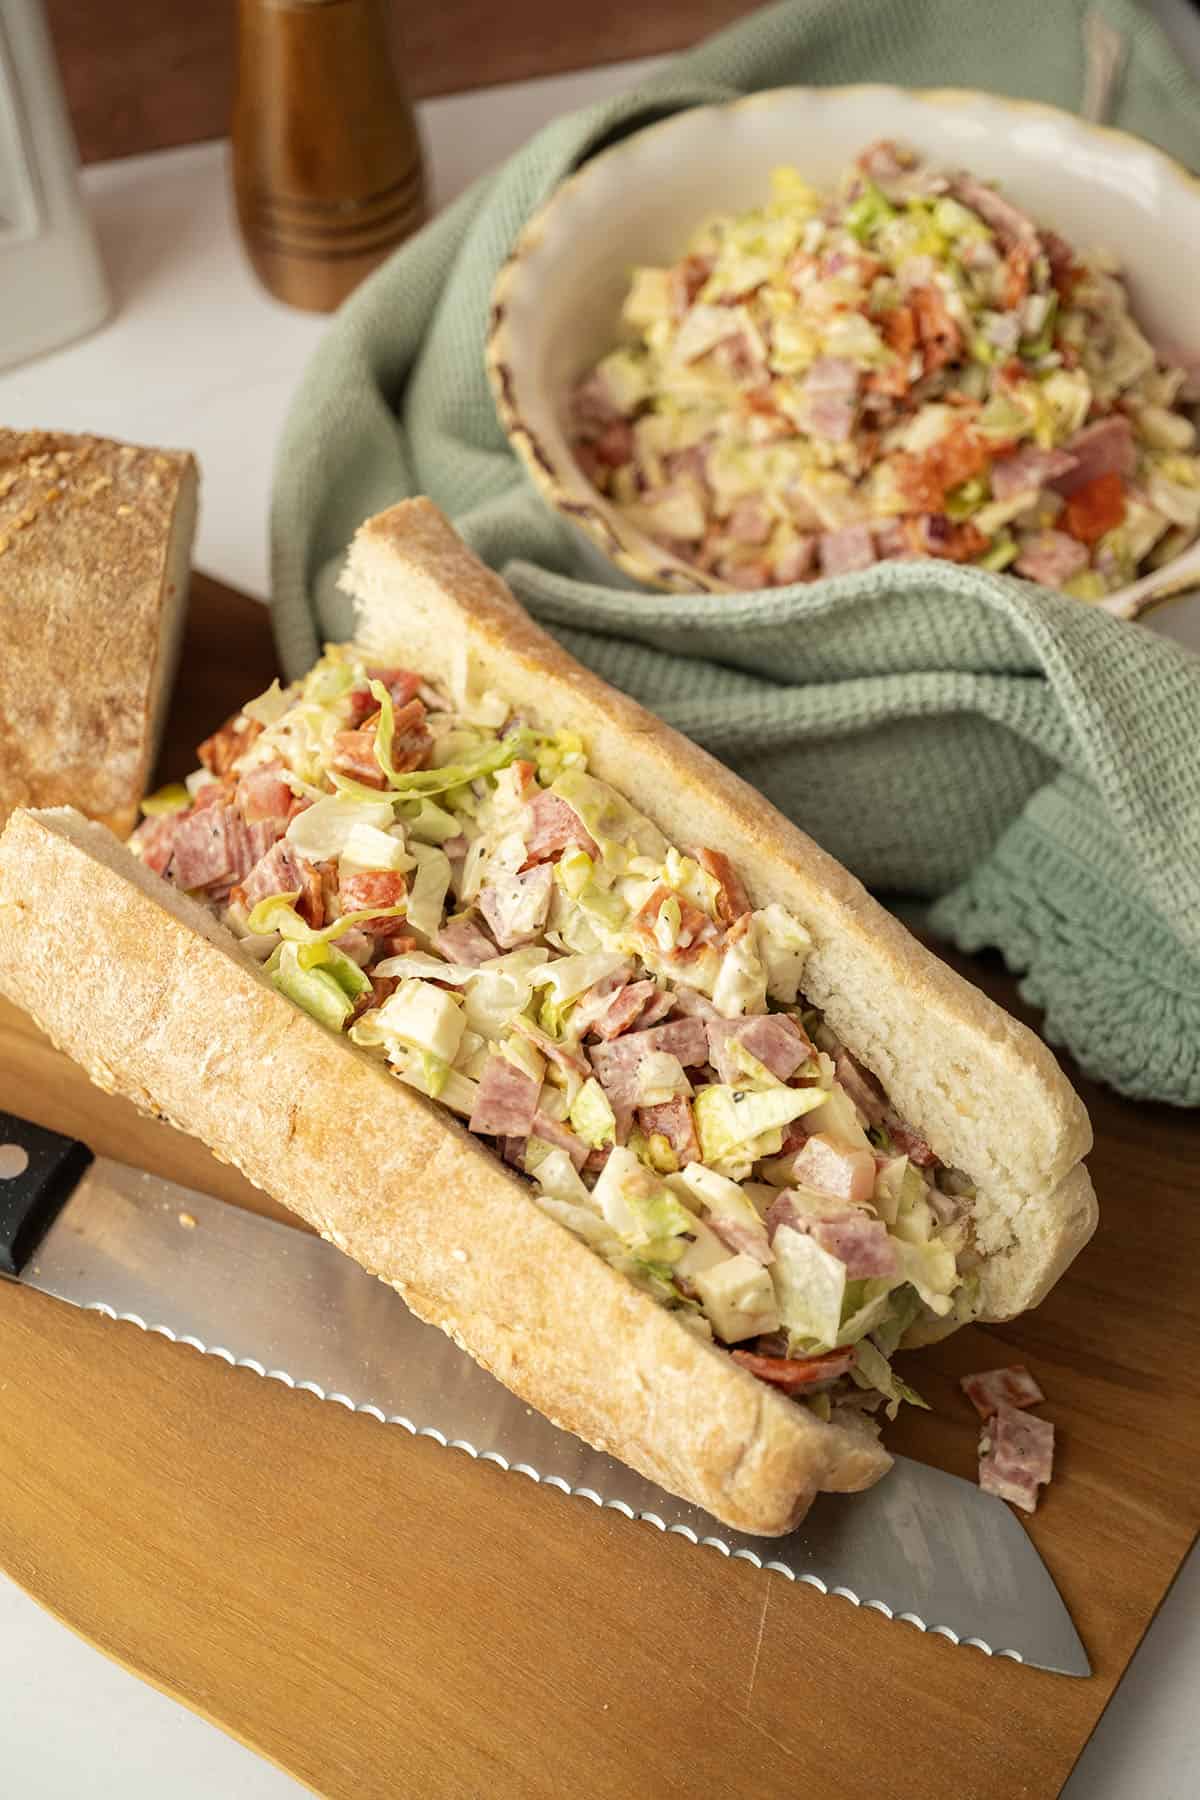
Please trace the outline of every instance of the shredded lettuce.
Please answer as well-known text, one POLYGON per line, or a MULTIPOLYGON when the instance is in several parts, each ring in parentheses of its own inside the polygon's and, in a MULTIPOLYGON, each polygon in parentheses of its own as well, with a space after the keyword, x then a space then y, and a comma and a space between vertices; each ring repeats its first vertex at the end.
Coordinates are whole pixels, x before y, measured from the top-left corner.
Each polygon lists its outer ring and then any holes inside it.
POLYGON ((287 941, 304 944, 327 943, 367 920, 401 916, 406 912, 403 904, 357 911, 341 916, 320 931, 311 927, 297 914, 293 902, 300 897, 298 891, 266 897, 254 907, 247 922, 249 935, 269 935, 276 932, 287 941))
POLYGON ((332 971, 323 967, 301 968, 298 958, 298 945, 286 941, 281 947, 278 963, 271 972, 270 979, 280 992, 330 1030, 340 1032, 353 1010, 354 1002, 332 971))
MULTIPOLYGON (((716 1166, 735 1157, 766 1134, 778 1130, 820 1105, 826 1098, 822 1090, 814 1088, 778 1088, 760 1091, 734 1088, 715 1083, 698 1091, 694 1098, 693 1107, 704 1163, 716 1166)), ((763 1153, 774 1155, 776 1148, 763 1153)))
POLYGON ((895 1373, 885 1355, 867 1338, 857 1345, 856 1361, 850 1372, 856 1385, 864 1389, 873 1389, 883 1394, 888 1402, 888 1418, 895 1419, 902 1401, 930 1411, 927 1402, 895 1373))
POLYGON ((191 805, 192 797, 184 784, 174 783, 164 786, 141 800, 140 809, 144 816, 148 818, 166 816, 185 810, 191 805))
POLYGON ((406 921, 413 929, 432 939, 439 929, 451 878, 450 862, 444 851, 436 846, 414 845, 412 854, 416 861, 416 872, 407 897, 406 921))
POLYGON ((847 1272, 843 1262, 822 1249, 813 1237, 780 1224, 773 1238, 774 1263, 771 1270, 781 1320, 793 1348, 820 1352, 835 1347, 839 1335, 847 1272))
MULTIPOLYGON (((392 804, 376 795, 364 800, 344 794, 322 798, 297 814, 289 823, 285 836, 297 854, 314 863, 341 857, 345 853, 349 839, 361 827, 376 831, 382 836, 393 820, 392 804)), ((402 851, 404 846, 397 844, 395 849, 402 851)), ((374 867, 389 867, 385 862, 374 867)))
POLYGON ((583 1141, 596 1150, 615 1143, 616 1123, 612 1107, 599 1081, 593 1075, 583 1083, 569 1109, 568 1117, 571 1125, 583 1141))

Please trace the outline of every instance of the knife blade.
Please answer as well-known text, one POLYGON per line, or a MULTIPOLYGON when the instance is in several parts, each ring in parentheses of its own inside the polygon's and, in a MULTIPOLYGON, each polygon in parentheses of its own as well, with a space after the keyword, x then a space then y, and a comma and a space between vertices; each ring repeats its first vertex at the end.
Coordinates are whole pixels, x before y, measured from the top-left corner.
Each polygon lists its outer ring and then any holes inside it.
POLYGON ((75 1306, 99 1312, 453 1448, 571 1494, 966 1645, 1062 1674, 1090 1676, 1088 1658, 1052 1579, 1018 1520, 1004 1503, 951 1474, 900 1456, 884 1481, 860 1496, 822 1495, 795 1533, 769 1541, 739 1534, 543 1419, 478 1366, 438 1330, 419 1321, 392 1290, 320 1238, 122 1164, 92 1157, 84 1146, 0 1112, 0 1272, 75 1306))

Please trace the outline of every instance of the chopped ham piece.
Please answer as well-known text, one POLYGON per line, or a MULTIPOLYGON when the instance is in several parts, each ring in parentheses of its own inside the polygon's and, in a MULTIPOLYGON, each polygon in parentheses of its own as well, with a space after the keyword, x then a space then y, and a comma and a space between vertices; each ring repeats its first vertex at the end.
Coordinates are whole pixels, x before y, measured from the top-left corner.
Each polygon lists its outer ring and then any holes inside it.
POLYGON ((705 1222, 722 1243, 735 1254, 745 1255, 765 1266, 772 1264, 775 1259, 768 1237, 748 1221, 728 1214, 708 1209, 705 1216, 705 1222))
POLYGON ((773 569, 775 584, 786 585, 806 580, 811 574, 816 557, 816 538, 806 534, 798 537, 776 556, 773 569))
POLYGON ((486 1063, 469 1121, 470 1131, 485 1135, 527 1137, 532 1130, 540 1091, 540 1084, 504 1057, 493 1052, 486 1063))
POLYGON ((539 864, 516 874, 500 878, 485 885, 479 896, 479 908, 497 944, 503 949, 510 949, 533 938, 546 923, 553 882, 553 870, 550 864, 539 864))
POLYGON ((897 1259, 895 1247, 882 1220, 863 1213, 850 1213, 830 1219, 814 1219, 811 1223, 811 1234, 820 1247, 844 1263, 850 1279, 891 1277, 897 1273, 897 1259))
POLYGON ((702 869, 719 883, 716 904, 717 917, 726 927, 751 911, 751 905, 742 881, 730 859, 721 852, 703 846, 696 853, 696 859, 702 869))
POLYGON ((951 191, 958 200, 977 214, 996 234, 1002 244, 1009 245, 1024 241, 1036 241, 1038 237, 1037 227, 1031 219, 994 190, 966 173, 955 176, 951 183, 951 191))
POLYGON ((1102 475, 1115 474, 1126 479, 1133 475, 1136 465, 1136 454, 1130 420, 1124 414, 1116 414, 1085 426, 1070 439, 1065 447, 1074 459, 1074 467, 1053 482, 1055 490, 1068 499, 1074 492, 1102 475))
POLYGON ((169 876, 177 887, 191 891, 213 889, 233 881, 240 826, 240 822, 229 806, 210 806, 190 813, 181 819, 175 830, 169 876))
POLYGON ((769 1241, 773 1241, 776 1231, 783 1225, 802 1232, 808 1229, 809 1215, 802 1212, 787 1189, 780 1192, 767 1209, 764 1219, 769 1241))
POLYGON ((225 777, 208 781, 200 786, 193 802, 192 810, 196 811, 209 806, 223 806, 230 803, 236 783, 234 776, 230 775, 225 777))
POLYGON ((874 1076, 862 1067, 848 1051, 840 1049, 834 1059, 836 1078, 859 1111, 871 1125, 877 1126, 882 1123, 888 1110, 885 1096, 874 1076))
POLYGON ((632 971, 632 964, 627 964, 622 969, 607 976, 585 991, 572 1008, 570 1019, 571 1033, 577 1038, 582 1038, 606 1012, 614 997, 625 985, 632 971))
POLYGON ((774 521, 771 512, 761 500, 751 498, 739 501, 732 510, 726 523, 726 534, 733 542, 753 546, 760 546, 767 543, 771 535, 774 521))
POLYGON ((701 1160, 701 1153, 690 1102, 686 1097, 680 1096, 662 1104, 638 1108, 637 1115, 639 1127, 647 1138, 659 1133, 669 1141, 680 1168, 701 1160))
POLYGON ((613 993, 609 1004, 603 1013, 590 1026, 596 1036, 606 1041, 619 1037, 637 1022, 647 1004, 657 1000, 659 989, 654 981, 648 979, 627 984, 613 993))
POLYGON ((446 922, 435 936, 436 949, 450 962, 465 966, 476 967, 497 957, 499 953, 497 946, 478 925, 468 918, 455 918, 446 922))
MULTIPOLYGON (((402 903, 407 893, 407 882, 404 873, 389 871, 366 871, 343 878, 340 885, 339 905, 343 913, 391 908, 402 903)), ((361 929, 372 935, 390 935, 395 929, 395 916, 371 918, 361 922, 361 929)))
POLYGON ((975 1373, 961 1378, 960 1386, 982 1419, 987 1419, 994 1415, 1001 1404, 1018 1409, 1040 1404, 1045 1398, 1038 1384, 1022 1364, 1010 1367, 975 1373))
POLYGON ((583 1057, 560 1044, 522 1014, 513 1019, 513 1027, 532 1044, 543 1056, 569 1075, 578 1077, 581 1082, 587 1079, 591 1071, 583 1057))
POLYGON ((856 1204, 870 1200, 874 1190, 876 1172, 873 1154, 868 1150, 847 1149, 828 1136, 818 1133, 810 1137, 796 1156, 794 1166, 797 1182, 821 1193, 856 1204))
POLYGON ((914 1166, 924 1169, 939 1166, 939 1159, 926 1140, 901 1122, 888 1116, 885 1127, 896 1150, 905 1154, 914 1166))
POLYGON ((576 1169, 582 1169, 587 1161, 590 1148, 573 1130, 538 1109, 534 1116, 530 1134, 555 1148, 566 1150, 576 1169))
POLYGON ((660 987, 643 1008, 636 1021, 640 1028, 647 1028, 660 1022, 673 1010, 675 1003, 675 995, 668 989, 660 987))
POLYGON ((1023 493, 1035 493, 1044 486, 1070 474, 1076 466, 1077 458, 1068 451, 1061 449, 1043 449, 1033 445, 1025 445, 1016 451, 994 462, 990 470, 992 497, 999 502, 1006 502, 1023 493))
POLYGON ((546 789, 539 789, 529 802, 531 821, 526 840, 529 863, 535 863, 552 859, 572 845, 583 849, 589 856, 596 857, 599 849, 576 812, 563 800, 546 789))
POLYGON ((697 989, 684 986, 676 989, 673 995, 673 1011, 681 1017, 694 1017, 706 1020, 720 1017, 713 1003, 697 989))
POLYGON ((693 1018, 685 1018, 626 1035, 591 1048, 588 1053, 597 1077, 605 1091, 617 1121, 618 1137, 622 1142, 627 1137, 637 1103, 637 1071, 642 1058, 651 1051, 665 1051, 675 1055, 683 1066, 700 1066, 708 1060, 708 1049, 703 1022, 693 1018))
POLYGON ((722 1082, 733 1085, 742 1073, 730 1046, 735 1042, 739 1043, 780 1081, 786 1082, 814 1051, 803 1031, 790 1016, 783 1014, 764 1014, 736 1020, 713 1019, 706 1021, 710 1061, 722 1082))
POLYGON ((235 802, 243 818, 248 825, 278 821, 281 833, 289 818, 293 797, 292 790, 281 776, 281 764, 272 764, 249 771, 241 776, 236 787, 235 802))
POLYGON ((870 527, 865 524, 853 524, 834 531, 821 533, 818 548, 822 574, 827 577, 863 570, 873 565, 876 560, 876 552, 870 527))
POLYGON ((183 815, 165 815, 147 818, 135 829, 130 841, 137 845, 142 862, 156 874, 163 875, 169 865, 173 850, 176 828, 183 815))
POLYGON ((1002 1402, 981 1436, 979 1478, 980 1488, 1032 1513, 1036 1508, 1038 1486, 1048 1484, 1052 1474, 1054 1443, 1054 1426, 1002 1402))
POLYGON ((228 773, 261 732, 263 728, 261 724, 239 712, 231 717, 214 733, 197 747, 197 755, 202 765, 215 775, 222 776, 228 773))
POLYGON ((844 395, 854 395, 858 390, 859 373, 854 363, 846 358, 824 355, 816 358, 809 367, 802 385, 807 393, 834 393, 844 395))
POLYGON ((809 395, 806 410, 808 428, 813 435, 835 443, 846 443, 853 435, 856 413, 855 404, 852 398, 840 393, 818 392, 809 395))
POLYGON ((1045 586, 1058 588, 1088 565, 1089 555, 1086 547, 1065 533, 1051 529, 1026 537, 1014 565, 1016 572, 1045 586))
POLYGON ((285 839, 274 845, 253 867, 242 884, 241 897, 247 909, 251 910, 262 900, 278 894, 303 892, 304 886, 304 863, 285 839))
MULTIPOLYGON (((337 889, 337 866, 332 860, 315 864, 301 860, 302 887, 294 908, 312 929, 320 929, 338 913, 337 889)), ((368 922, 362 929, 369 931, 371 926, 368 922)))
POLYGON ((808 1358, 776 1357, 735 1349, 731 1352, 733 1360, 758 1378, 789 1393, 809 1393, 830 1385, 849 1371, 856 1359, 856 1349, 851 1347, 808 1358))

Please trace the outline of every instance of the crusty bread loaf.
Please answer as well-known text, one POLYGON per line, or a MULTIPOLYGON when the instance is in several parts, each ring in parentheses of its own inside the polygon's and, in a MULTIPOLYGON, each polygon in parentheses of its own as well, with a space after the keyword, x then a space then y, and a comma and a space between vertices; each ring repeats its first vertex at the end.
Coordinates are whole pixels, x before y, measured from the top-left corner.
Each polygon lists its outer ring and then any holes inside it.
MULTIPOLYGON (((825 1426, 698 1338, 537 1208, 526 1185, 448 1115, 284 1000, 204 909, 162 883, 105 833, 69 812, 20 812, 0 840, 0 990, 25 1007, 97 1082, 188 1129, 319 1228, 546 1415, 740 1530, 772 1536, 792 1528, 819 1490, 852 1491, 876 1480, 890 1461, 858 1420, 825 1426), (82 960, 78 919, 85 916, 106 953, 82 960)), ((805 986, 849 1046, 880 1074, 896 1104, 944 1158, 975 1176, 986 1313, 1005 1317, 1041 1295, 1094 1228, 1095 1199, 1079 1158, 1091 1140, 1085 1114, 1044 1046, 909 938, 851 877, 727 770, 581 668, 531 623, 500 582, 471 557, 432 505, 410 501, 367 523, 354 543, 347 581, 360 603, 361 639, 372 652, 456 682, 468 649, 474 683, 499 688, 532 723, 581 731, 594 772, 617 785, 678 843, 711 845, 732 857, 757 905, 779 899, 807 923, 815 942, 805 986)))
POLYGON ((518 1394, 555 1421, 740 1530, 774 1536, 791 1528, 821 1489, 848 1491, 869 1485, 888 1468, 890 1458, 866 1432, 824 1425, 707 1345, 535 1205, 529 1187, 447 1114, 284 999, 204 908, 155 877, 105 830, 63 810, 14 813, 0 842, 0 990, 19 1004, 103 1087, 192 1132, 398 1291, 418 1315, 438 1325, 518 1394))
POLYGON ((197 472, 190 454, 138 448, 95 437, 0 430, 0 824, 14 806, 72 804, 123 833, 131 829, 150 776, 178 653, 196 511, 197 472))
POLYGON ((779 900, 806 924, 816 945, 805 967, 804 990, 855 1054, 877 1074, 900 1113, 919 1129, 944 1161, 967 1172, 979 1186, 974 1231, 987 1260, 982 1271, 983 1317, 1005 1319, 1037 1303, 1089 1238, 1097 1221, 1095 1195, 1081 1161, 1093 1141, 1085 1110, 1046 1045, 918 943, 853 877, 750 787, 704 752, 583 668, 530 620, 501 580, 470 555, 435 507, 419 499, 399 505, 363 525, 354 542, 343 584, 359 602, 359 640, 381 656, 451 679, 464 642, 470 647, 474 680, 503 692, 522 715, 545 728, 579 730, 595 774, 616 786, 680 845, 710 844, 733 859, 756 906, 779 900))

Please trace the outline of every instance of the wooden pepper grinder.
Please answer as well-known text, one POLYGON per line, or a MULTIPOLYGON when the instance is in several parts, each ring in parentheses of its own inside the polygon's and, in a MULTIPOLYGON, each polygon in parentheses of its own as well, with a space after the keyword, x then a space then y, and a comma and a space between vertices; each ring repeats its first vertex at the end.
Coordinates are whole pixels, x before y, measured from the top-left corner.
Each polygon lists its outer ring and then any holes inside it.
POLYGON ((401 87, 393 55, 389 0, 239 0, 239 52, 233 127, 233 173, 239 223, 250 261, 263 285, 279 299, 306 310, 331 311, 389 252, 426 220, 426 192, 421 149, 410 104, 401 87))

